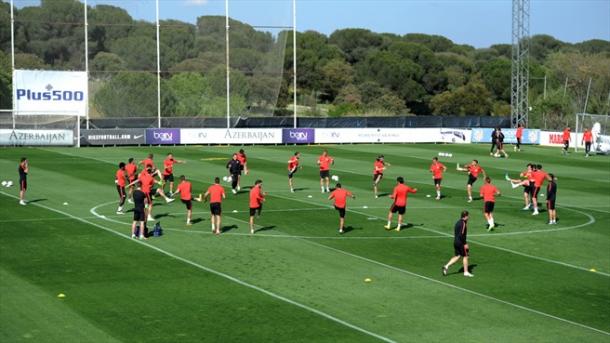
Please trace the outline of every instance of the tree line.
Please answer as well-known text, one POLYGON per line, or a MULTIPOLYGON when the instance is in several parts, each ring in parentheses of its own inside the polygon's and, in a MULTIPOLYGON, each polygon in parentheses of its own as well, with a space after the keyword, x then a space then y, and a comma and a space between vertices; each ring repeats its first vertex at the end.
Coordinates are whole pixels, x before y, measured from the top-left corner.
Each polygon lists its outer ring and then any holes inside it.
MULTIPOLYGON (((328 36, 314 31, 297 32, 298 112, 307 115, 510 115, 511 45, 498 44, 482 49, 455 43, 443 36, 414 33, 401 35, 349 28, 337 30, 328 36)), ((155 116, 157 111, 156 102, 157 85, 156 30, 154 23, 134 19, 122 8, 108 4, 88 8, 88 51, 92 116, 155 116)), ((225 18, 221 16, 201 16, 195 24, 172 20, 160 21, 160 55, 162 110, 163 116, 224 116, 226 111, 225 18)), ((565 122, 583 109, 588 83, 593 80, 586 112, 607 114, 610 109, 610 41, 590 40, 575 44, 566 43, 547 35, 537 35, 530 38, 530 91, 531 117, 539 125, 565 122)), ((245 23, 230 20, 231 112, 235 115, 282 115, 291 113, 293 66, 291 31, 268 32, 260 31, 245 23)), ((84 70, 85 55, 83 4, 76 0, 42 0, 40 5, 15 9, 15 67, 23 69, 84 70)), ((10 8, 8 3, 0 2, 0 108, 11 108, 10 27, 10 8)))

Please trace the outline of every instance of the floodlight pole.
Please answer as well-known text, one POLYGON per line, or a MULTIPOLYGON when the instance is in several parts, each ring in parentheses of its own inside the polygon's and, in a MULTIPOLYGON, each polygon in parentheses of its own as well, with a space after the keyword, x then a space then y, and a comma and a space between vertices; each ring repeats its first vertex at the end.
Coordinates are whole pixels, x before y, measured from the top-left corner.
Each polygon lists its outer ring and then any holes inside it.
POLYGON ((296 128, 297 126, 297 61, 296 38, 296 0, 293 0, 293 59, 293 127, 296 128))
POLYGON ((529 57, 530 39, 529 35, 530 11, 530 0, 512 0, 512 53, 511 76, 511 126, 514 127, 521 123, 528 128, 529 105, 528 101, 529 85, 529 57))
POLYGON ((229 51, 230 53, 229 44, 229 4, 228 0, 225 0, 225 32, 226 54, 226 110, 227 128, 230 128, 230 68, 229 51))
POLYGON ((592 78, 589 79, 589 81, 586 96, 584 104, 583 112, 581 113, 586 114, 587 112, 588 99, 589 97, 592 80, 592 78))
POLYGON ((160 70, 160 36, 159 32, 160 28, 159 17, 159 0, 156 0, 156 41, 157 63, 157 108, 158 128, 161 128, 161 94, 160 85, 161 81, 160 70))
MULTIPOLYGON (((86 124, 86 129, 89 129, 89 72, 88 49, 88 17, 87 0, 84 0, 84 26, 85 48, 85 69, 87 77, 87 93, 86 91, 87 96, 85 108, 86 124)), ((80 117, 78 122, 80 127, 80 117)), ((80 136, 79 139, 80 141, 80 136)))
MULTIPOLYGON (((13 6, 14 8, 13 0, 11 0, 10 2, 11 32, 11 59, 12 73, 13 79, 14 81, 15 61, 15 54, 14 31, 14 13, 13 6)), ((13 89, 12 104, 12 109, 11 113, 12 117, 12 127, 14 130, 16 125, 15 120, 15 113, 14 115, 15 107, 15 92, 13 89)))

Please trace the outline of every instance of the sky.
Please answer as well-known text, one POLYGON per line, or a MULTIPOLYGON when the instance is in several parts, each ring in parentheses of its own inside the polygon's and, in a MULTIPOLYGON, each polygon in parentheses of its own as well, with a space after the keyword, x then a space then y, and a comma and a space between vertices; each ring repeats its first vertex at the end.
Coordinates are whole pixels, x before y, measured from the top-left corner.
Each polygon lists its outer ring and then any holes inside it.
MULTIPOLYGON (((511 43, 511 24, 512 0, 445 0, 441 1, 405 0, 296 0, 297 11, 296 26, 298 31, 313 30, 329 35, 335 30, 345 28, 365 28, 375 32, 388 32, 402 35, 408 33, 421 33, 442 35, 459 44, 467 44, 482 49, 493 44, 511 43)), ((610 0, 531 0, 530 34, 548 34, 560 40, 573 43, 591 39, 610 40, 610 0)), ((229 16, 254 26, 292 27, 292 0, 229 0, 229 16)), ((225 0, 160 0, 160 19, 174 19, 194 23, 200 15, 225 15, 225 0)), ((136 19, 155 21, 155 0, 88 0, 88 5, 109 4, 124 8, 136 19)), ((14 0, 18 7, 38 4, 39 0, 14 0)))

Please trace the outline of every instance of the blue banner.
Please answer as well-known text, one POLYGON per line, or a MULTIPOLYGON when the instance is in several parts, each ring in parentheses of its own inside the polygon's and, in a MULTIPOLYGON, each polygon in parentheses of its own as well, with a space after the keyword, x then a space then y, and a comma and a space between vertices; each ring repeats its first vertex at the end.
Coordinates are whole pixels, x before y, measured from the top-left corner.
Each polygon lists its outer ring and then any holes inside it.
MULTIPOLYGON (((472 128, 471 141, 473 143, 491 143, 491 136, 494 129, 492 128, 484 128, 480 129, 476 128, 472 128)), ((521 141, 521 144, 540 144, 540 130, 536 129, 523 129, 523 133, 521 141)), ((517 143, 516 135, 516 129, 502 129, 502 133, 505 135, 504 142, 506 144, 513 144, 517 143)))
POLYGON ((294 128, 290 129, 283 129, 282 142, 283 143, 305 144, 314 143, 315 139, 315 133, 314 129, 308 128, 294 128))

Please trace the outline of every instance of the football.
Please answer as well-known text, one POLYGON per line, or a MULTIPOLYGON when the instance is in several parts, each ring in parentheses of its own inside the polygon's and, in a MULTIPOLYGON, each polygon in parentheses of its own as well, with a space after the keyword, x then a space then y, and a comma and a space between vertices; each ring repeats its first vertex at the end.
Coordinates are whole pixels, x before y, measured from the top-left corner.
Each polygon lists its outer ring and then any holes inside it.
POLYGON ((335 175, 332 175, 331 178, 333 181, 339 181, 339 176, 335 175))
POLYGON ((4 179, 1 183, 2 186, 6 186, 7 185, 7 181, 4 181, 4 179))

